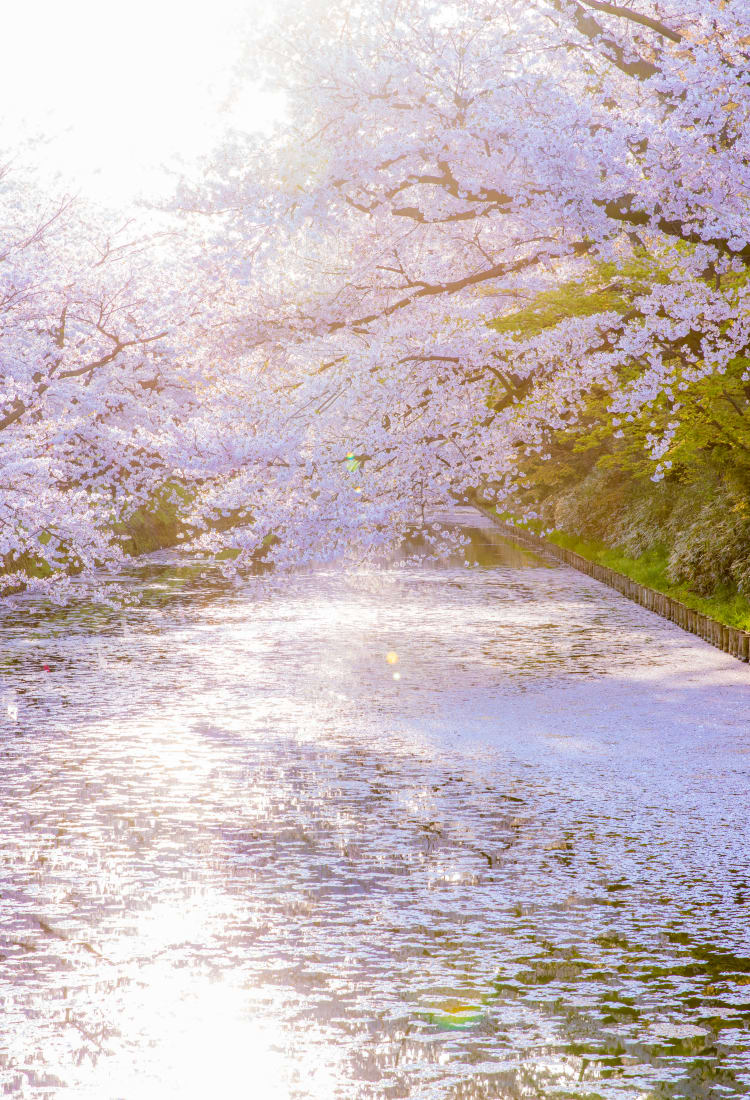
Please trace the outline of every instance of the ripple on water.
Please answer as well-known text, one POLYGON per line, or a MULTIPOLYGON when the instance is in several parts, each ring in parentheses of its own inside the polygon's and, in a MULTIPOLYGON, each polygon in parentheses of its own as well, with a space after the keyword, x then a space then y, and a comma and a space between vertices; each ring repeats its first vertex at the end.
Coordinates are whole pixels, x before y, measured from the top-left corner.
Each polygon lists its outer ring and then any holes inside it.
POLYGON ((122 612, 45 613, 30 603, 6 612, 2 623, 2 903, 0 1080, 7 1094, 31 1097, 257 1096, 314 1100, 480 1100, 503 1097, 740 1097, 750 1092, 750 869, 747 856, 748 670, 572 571, 542 567, 483 533, 471 551, 481 567, 309 574, 263 596, 214 591, 162 568, 156 596, 122 612))

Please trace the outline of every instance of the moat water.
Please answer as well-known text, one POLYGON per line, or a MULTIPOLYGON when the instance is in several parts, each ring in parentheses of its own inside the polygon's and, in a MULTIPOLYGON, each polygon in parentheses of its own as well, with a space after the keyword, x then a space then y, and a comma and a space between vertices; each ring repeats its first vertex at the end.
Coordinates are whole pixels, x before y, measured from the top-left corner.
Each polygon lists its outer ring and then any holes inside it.
POLYGON ((29 601, 0 612, 0 1092, 27 1098, 316 1100, 743 1097, 750 1087, 750 669, 587 578, 515 551, 490 532, 476 531, 470 555, 477 564, 305 574, 283 587, 226 590, 159 560, 129 580, 142 602, 117 611, 50 610, 29 601))

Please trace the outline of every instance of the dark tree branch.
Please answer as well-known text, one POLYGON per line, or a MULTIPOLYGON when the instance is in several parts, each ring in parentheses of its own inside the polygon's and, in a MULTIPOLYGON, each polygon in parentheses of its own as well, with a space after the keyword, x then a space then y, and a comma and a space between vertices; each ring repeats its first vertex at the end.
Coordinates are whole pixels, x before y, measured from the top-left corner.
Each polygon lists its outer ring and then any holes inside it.
POLYGON ((581 3, 590 8, 621 18, 650 29, 661 36, 679 44, 683 40, 683 36, 668 27, 660 21, 634 11, 619 4, 610 3, 603 0, 581 0, 581 3))
POLYGON ((696 231, 686 229, 679 220, 663 218, 657 215, 653 217, 636 206, 637 196, 633 194, 627 194, 612 200, 594 200, 595 204, 603 208, 608 217, 631 227, 654 227, 666 235, 696 245, 702 244, 715 247, 721 254, 739 258, 745 265, 750 265, 750 245, 746 245, 743 249, 737 251, 730 249, 727 238, 704 238, 696 231))
MULTIPOLYGON (((481 285, 483 283, 517 273, 552 257, 538 253, 510 263, 501 263, 455 280, 437 284, 419 283, 413 293, 407 295, 378 312, 348 321, 332 322, 328 330, 332 333, 348 327, 356 331, 376 321, 392 315, 402 309, 423 298, 454 294, 469 287, 481 285)), ((568 254, 579 256, 586 254, 593 248, 593 242, 576 242, 568 254)))
POLYGON ((640 57, 636 60, 629 60, 624 49, 617 41, 607 34, 602 25, 587 11, 579 0, 548 0, 558 12, 572 18, 576 29, 583 35, 598 46, 608 60, 624 73, 641 81, 647 80, 659 73, 659 68, 651 62, 640 57))

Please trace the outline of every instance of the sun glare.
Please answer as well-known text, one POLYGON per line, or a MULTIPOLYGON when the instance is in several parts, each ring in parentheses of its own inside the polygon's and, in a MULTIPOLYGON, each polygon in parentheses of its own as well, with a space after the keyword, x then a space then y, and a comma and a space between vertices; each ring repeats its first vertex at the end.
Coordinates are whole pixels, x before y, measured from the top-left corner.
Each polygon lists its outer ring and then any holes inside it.
POLYGON ((52 0, 17 7, 4 18, 4 56, 0 74, 0 92, 4 106, 0 119, 0 148, 3 160, 14 154, 20 142, 30 140, 34 157, 47 170, 60 173, 67 182, 101 200, 117 202, 139 193, 157 193, 170 185, 163 164, 181 158, 188 161, 209 151, 227 124, 249 130, 264 129, 280 108, 276 99, 256 86, 237 87, 235 69, 242 47, 242 29, 253 19, 255 0, 132 0, 104 5, 98 0, 72 0, 64 5, 52 0))

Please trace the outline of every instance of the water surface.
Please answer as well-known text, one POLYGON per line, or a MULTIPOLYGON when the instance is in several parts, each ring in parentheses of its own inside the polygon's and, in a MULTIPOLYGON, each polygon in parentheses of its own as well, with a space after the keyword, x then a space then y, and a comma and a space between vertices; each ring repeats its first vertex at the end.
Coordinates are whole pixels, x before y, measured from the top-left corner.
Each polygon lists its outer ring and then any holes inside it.
POLYGON ((142 604, 119 612, 46 612, 29 602, 0 615, 2 677, 0 819, 0 1080, 5 1094, 37 1100, 246 1097, 273 1100, 485 1100, 521 1097, 736 1097, 750 1093, 750 873, 748 845, 750 671, 573 570, 547 566, 477 531, 471 570, 457 565, 301 575, 283 591, 225 592, 154 565, 142 604))

